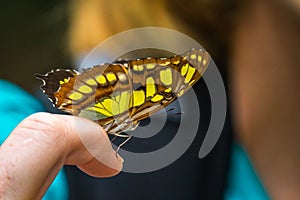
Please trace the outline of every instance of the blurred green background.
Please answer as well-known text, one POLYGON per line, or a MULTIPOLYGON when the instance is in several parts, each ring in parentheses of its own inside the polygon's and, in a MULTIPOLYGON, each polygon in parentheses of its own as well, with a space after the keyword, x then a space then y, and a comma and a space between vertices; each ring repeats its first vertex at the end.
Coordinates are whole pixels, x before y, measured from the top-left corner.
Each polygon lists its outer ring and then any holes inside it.
POLYGON ((0 34, 0 77, 10 81, 20 86, 31 93, 35 93, 38 85, 40 85, 40 81, 36 80, 32 75, 35 73, 44 73, 52 68, 56 68, 69 66, 71 62, 67 53, 66 52, 66 32, 68 27, 67 18, 68 1, 64 1, 56 0, 52 1, 46 0, 37 0, 19 1, 14 0, 10 1, 1 1, 0 6, 0 25, 1 29, 0 34))

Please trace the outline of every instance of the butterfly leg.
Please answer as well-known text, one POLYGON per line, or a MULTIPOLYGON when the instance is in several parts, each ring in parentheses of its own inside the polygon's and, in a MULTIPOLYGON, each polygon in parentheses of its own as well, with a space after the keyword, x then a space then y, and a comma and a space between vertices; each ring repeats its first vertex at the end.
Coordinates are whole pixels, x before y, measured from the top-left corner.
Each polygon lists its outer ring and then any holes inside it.
POLYGON ((118 136, 115 136, 109 141, 113 142, 118 136))
POLYGON ((127 138, 131 136, 132 135, 126 134, 117 133, 113 135, 116 135, 114 136, 120 137, 127 138))
POLYGON ((125 141, 124 141, 120 144, 119 145, 116 151, 116 157, 117 155, 117 154, 121 147, 129 141, 132 137, 132 135, 123 135, 120 137, 127 137, 125 141))
POLYGON ((128 138, 130 136, 127 134, 117 133, 112 135, 114 135, 114 137, 109 141, 113 142, 116 138, 120 137, 124 138, 128 138))

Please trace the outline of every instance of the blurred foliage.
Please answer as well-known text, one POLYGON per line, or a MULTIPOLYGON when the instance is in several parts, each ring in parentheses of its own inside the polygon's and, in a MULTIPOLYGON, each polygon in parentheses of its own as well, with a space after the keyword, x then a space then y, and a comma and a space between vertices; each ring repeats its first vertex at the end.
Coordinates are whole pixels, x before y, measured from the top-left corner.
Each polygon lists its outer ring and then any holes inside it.
POLYGON ((40 84, 32 75, 35 73, 44 73, 52 68, 63 67, 69 65, 69 57, 65 51, 66 47, 65 39, 68 26, 67 25, 67 16, 68 2, 56 0, 52 1, 46 0, 37 0, 19 1, 14 0, 10 1, 1 1, 0 6, 0 25, 1 29, 0 36, 0 78, 8 80, 15 83, 28 91, 33 91, 33 88, 40 84))

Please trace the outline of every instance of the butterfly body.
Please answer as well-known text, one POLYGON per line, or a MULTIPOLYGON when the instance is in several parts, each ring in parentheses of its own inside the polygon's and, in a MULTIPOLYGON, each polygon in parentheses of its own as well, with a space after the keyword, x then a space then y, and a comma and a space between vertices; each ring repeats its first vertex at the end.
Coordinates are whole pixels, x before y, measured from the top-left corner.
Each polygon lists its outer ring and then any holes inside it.
POLYGON ((60 69, 54 70, 44 75, 36 75, 37 78, 41 79, 44 83, 41 87, 44 93, 48 95, 54 106, 61 110, 68 112, 74 115, 84 117, 99 123, 108 133, 117 135, 122 132, 133 130, 136 128, 140 120, 144 119, 171 103, 178 97, 185 93, 196 81, 198 81, 206 69, 210 61, 210 56, 204 49, 192 50, 182 55, 178 55, 168 58, 148 58, 125 61, 118 61, 114 63, 95 66, 81 73, 74 70, 64 70, 60 69))

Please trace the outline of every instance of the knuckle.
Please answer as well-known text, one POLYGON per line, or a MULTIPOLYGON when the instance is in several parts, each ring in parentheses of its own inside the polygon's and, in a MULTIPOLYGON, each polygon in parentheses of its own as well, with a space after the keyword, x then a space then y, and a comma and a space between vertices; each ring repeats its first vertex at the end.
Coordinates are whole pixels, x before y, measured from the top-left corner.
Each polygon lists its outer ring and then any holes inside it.
POLYGON ((43 139, 43 141, 49 143, 54 144, 59 142, 63 142, 67 136, 67 131, 65 131, 63 120, 61 120, 55 115, 48 113, 35 113, 26 118, 20 125, 19 128, 23 129, 22 133, 25 134, 29 134, 35 138, 35 135, 39 140, 43 139))

